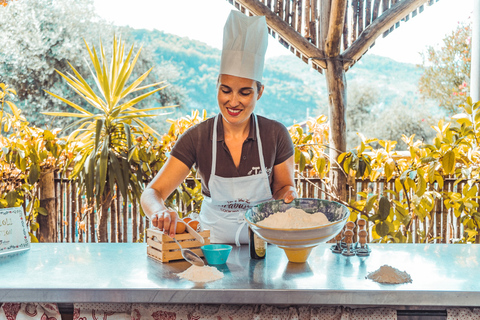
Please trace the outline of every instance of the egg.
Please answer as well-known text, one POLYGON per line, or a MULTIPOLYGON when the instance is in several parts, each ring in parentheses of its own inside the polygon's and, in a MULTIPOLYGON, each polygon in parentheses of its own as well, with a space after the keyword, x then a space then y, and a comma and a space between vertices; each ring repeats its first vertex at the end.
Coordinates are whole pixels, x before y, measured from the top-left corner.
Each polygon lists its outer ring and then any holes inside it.
POLYGON ((199 221, 197 220, 190 220, 192 221, 188 222, 188 225, 192 227, 195 231, 199 231, 199 221))
POLYGON ((176 234, 180 234, 185 232, 186 230, 186 226, 183 222, 179 221, 178 220, 176 227, 176 234))

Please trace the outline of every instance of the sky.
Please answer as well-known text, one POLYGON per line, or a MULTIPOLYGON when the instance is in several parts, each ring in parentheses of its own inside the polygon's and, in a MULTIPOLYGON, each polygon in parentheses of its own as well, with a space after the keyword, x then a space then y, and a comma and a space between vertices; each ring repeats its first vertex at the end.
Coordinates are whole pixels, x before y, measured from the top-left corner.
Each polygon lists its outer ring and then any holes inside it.
MULTIPOLYGON (((118 25, 127 25, 134 28, 157 29, 169 33, 203 42, 221 50, 223 26, 230 11, 236 9, 226 0, 136 0, 133 6, 131 0, 93 0, 98 14, 107 20, 118 25)), ((428 46, 439 46, 445 36, 453 31, 459 22, 468 20, 472 13, 474 0, 439 0, 432 6, 427 6, 423 12, 405 23, 385 38, 380 37, 368 53, 392 58, 397 61, 418 64, 422 62, 420 52, 425 52, 428 46)), ((291 53, 278 43, 273 37, 269 37, 269 45, 266 53, 267 58, 291 53)))

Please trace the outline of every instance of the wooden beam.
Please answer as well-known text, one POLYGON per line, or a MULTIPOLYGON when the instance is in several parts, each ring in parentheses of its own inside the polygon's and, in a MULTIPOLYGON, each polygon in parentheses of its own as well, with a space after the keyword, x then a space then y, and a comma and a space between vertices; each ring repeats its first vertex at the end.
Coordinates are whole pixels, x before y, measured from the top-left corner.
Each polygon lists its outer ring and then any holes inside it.
POLYGON ((329 20, 331 8, 331 5, 330 0, 320 0, 319 16, 320 22, 319 20, 318 41, 318 47, 323 50, 324 50, 325 44, 327 38, 328 32, 329 20))
POLYGON ((283 39, 284 39, 293 46, 306 57, 310 58, 315 61, 315 63, 325 70, 326 66, 324 52, 312 44, 304 38, 292 28, 283 20, 262 3, 257 0, 235 0, 257 16, 265 16, 268 24, 270 28, 276 31, 276 33, 282 35, 283 39))
POLYGON ((346 82, 345 71, 343 68, 343 62, 337 59, 327 59, 326 77, 329 102, 329 156, 331 160, 331 169, 329 174, 334 192, 340 199, 347 200, 347 177, 343 170, 336 160, 341 153, 346 151, 346 109, 347 103, 346 82))
POLYGON ((328 57, 335 57, 339 56, 340 52, 340 43, 343 32, 343 28, 344 24, 346 8, 347 4, 347 0, 333 0, 331 6, 329 26, 327 37, 325 45, 325 55, 328 57))
POLYGON ((403 0, 405 1, 398 2, 393 6, 387 10, 369 25, 357 39, 348 49, 344 51, 341 57, 344 61, 344 69, 346 70, 354 64, 368 49, 380 35, 408 14, 429 0, 403 0))

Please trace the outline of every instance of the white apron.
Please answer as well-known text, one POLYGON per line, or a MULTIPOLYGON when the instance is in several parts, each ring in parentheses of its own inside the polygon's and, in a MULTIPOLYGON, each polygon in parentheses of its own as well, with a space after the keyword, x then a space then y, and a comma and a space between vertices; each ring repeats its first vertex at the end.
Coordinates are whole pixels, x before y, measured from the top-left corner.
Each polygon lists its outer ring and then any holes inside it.
POLYGON ((248 243, 248 234, 244 214, 249 208, 262 202, 268 201, 273 198, 265 165, 257 118, 253 113, 255 123, 258 148, 261 170, 261 174, 240 177, 226 178, 215 175, 217 154, 217 125, 219 116, 217 115, 214 121, 212 145, 212 166, 211 173, 208 185, 210 192, 210 197, 204 197, 199 217, 202 227, 210 230, 210 239, 211 243, 235 243, 237 246, 248 243))

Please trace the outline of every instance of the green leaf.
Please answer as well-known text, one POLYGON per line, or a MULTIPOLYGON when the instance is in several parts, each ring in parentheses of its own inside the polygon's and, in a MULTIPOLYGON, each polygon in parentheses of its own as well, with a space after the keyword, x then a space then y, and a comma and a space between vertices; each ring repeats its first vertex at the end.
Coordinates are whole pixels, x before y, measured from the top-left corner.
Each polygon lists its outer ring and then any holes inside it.
POLYGON ((345 157, 343 164, 344 171, 348 174, 350 171, 350 164, 352 160, 352 157, 350 156, 346 158, 345 157))
POLYGON ((48 211, 44 208, 43 207, 39 207, 36 209, 38 213, 44 216, 47 216, 48 215, 48 211))
POLYGON ((105 188, 107 174, 108 160, 108 150, 109 152, 108 143, 108 136, 104 141, 102 149, 100 156, 98 170, 99 173, 97 179, 98 177, 98 182, 99 190, 97 194, 97 196, 103 194, 104 186, 105 188))
POLYGON ((389 201, 387 197, 383 196, 380 199, 379 204, 378 215, 379 213, 380 220, 386 220, 388 217, 390 213, 390 210, 391 206, 389 201))
POLYGON ((445 172, 445 174, 452 174, 454 170, 455 166, 455 153, 451 150, 447 152, 446 152, 442 159, 442 165, 445 172))
POLYGON ((375 230, 379 236, 384 237, 389 234, 389 224, 383 220, 375 225, 375 230))
POLYGON ((323 172, 324 173, 326 165, 326 159, 323 157, 318 157, 316 163, 316 169, 319 175, 322 176, 323 172))
POLYGON ((130 152, 132 149, 132 145, 131 132, 130 125, 126 124, 128 123, 123 123, 127 142, 127 152, 130 152))
POLYGON ((385 174, 387 182, 392 178, 393 173, 395 169, 395 164, 393 160, 394 159, 388 159, 385 164, 385 174))
POLYGON ((420 197, 425 193, 427 185, 426 186, 426 182, 422 175, 419 174, 418 177, 418 182, 417 187, 416 194, 420 197))
POLYGON ((109 150, 109 154, 111 163, 111 171, 109 172, 113 172, 113 176, 114 176, 121 193, 123 198, 126 199, 127 197, 127 187, 124 182, 125 182, 125 180, 123 176, 123 170, 118 159, 115 154, 112 150, 109 150))
POLYGON ((435 174, 435 163, 430 163, 427 169, 428 182, 430 183, 430 184, 434 182, 435 174))
POLYGON ((368 199, 363 211, 367 214, 371 211, 374 205, 377 198, 377 195, 371 195, 368 199))
MULTIPOLYGON (((62 101, 72 107, 81 112, 81 114, 71 114, 80 117, 87 117, 92 115, 93 114, 89 112, 83 108, 74 103, 59 96, 53 93, 46 90, 44 90, 45 92, 62 101)), ((42 112, 42 114, 57 116, 63 116, 61 115, 65 113, 60 112, 54 113, 56 112, 42 112)))
POLYGON ((417 187, 416 186, 415 181, 410 178, 407 178, 405 182, 405 187, 407 190, 408 191, 412 190, 410 189, 416 190, 417 187))
POLYGON ((299 167, 299 171, 302 172, 304 171, 306 164, 306 158, 303 152, 300 153, 299 167))
POLYGON ((101 134, 104 122, 103 120, 97 120, 96 123, 95 144, 95 149, 94 147, 95 153, 96 153, 98 149, 99 143, 101 136, 101 134))
POLYGON ((301 151, 296 147, 295 146, 294 155, 294 159, 295 163, 297 163, 298 164, 300 160, 301 151))
POLYGON ((363 177, 364 173, 365 175, 365 171, 367 167, 367 166, 366 162, 362 159, 359 159, 358 168, 357 172, 356 173, 356 177, 359 178, 363 177))
POLYGON ((28 179, 29 184, 32 185, 36 183, 38 181, 39 177, 40 169, 38 165, 36 164, 32 164, 30 168, 28 179))
POLYGON ((395 191, 396 189, 397 193, 399 193, 403 191, 404 191, 403 185, 400 178, 396 178, 395 181, 395 191))
POLYGON ((14 207, 17 200, 18 196, 17 192, 14 190, 12 190, 7 193, 6 198, 8 207, 14 207))
POLYGON ((91 152, 87 159, 87 173, 85 178, 86 194, 89 203, 92 201, 94 196, 95 174, 95 157, 96 159, 95 153, 91 152))

